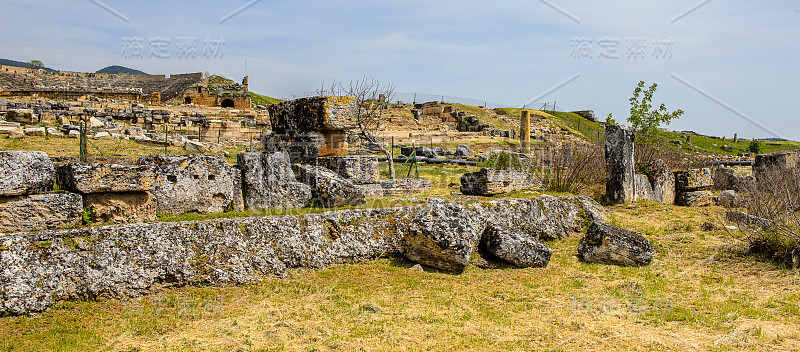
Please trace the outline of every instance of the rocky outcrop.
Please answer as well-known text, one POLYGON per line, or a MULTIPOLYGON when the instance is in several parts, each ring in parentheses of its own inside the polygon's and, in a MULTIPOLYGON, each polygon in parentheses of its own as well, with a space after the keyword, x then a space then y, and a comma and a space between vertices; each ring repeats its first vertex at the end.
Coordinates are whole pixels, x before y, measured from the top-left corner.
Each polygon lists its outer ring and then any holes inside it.
POLYGON ((138 161, 140 165, 149 165, 154 166, 156 177, 152 194, 156 202, 158 212, 173 214, 180 214, 189 212, 212 213, 222 212, 231 205, 234 197, 234 179, 232 175, 234 171, 231 165, 221 158, 208 155, 153 155, 142 157, 138 161))
POLYGON ((488 196, 516 191, 538 188, 542 186, 542 181, 528 172, 516 170, 500 170, 483 168, 479 171, 465 174, 461 176, 461 193, 467 195, 488 196))
POLYGON ((312 201, 317 203, 323 207, 328 208, 359 205, 365 203, 365 195, 354 183, 323 167, 308 165, 294 164, 293 168, 295 175, 298 180, 307 184, 311 187, 312 201))
POLYGON ((67 163, 57 167, 57 182, 60 188, 71 192, 87 194, 92 193, 121 192, 143 192, 153 190, 156 175, 152 165, 122 165, 95 163, 67 163))
POLYGON ((589 228, 586 234, 579 242, 578 251, 579 256, 586 262, 626 266, 640 266, 649 265, 652 261, 654 254, 654 249, 649 242, 642 234, 599 222, 595 221, 589 228))
POLYGON ((83 202, 80 195, 72 193, 54 193, 50 194, 28 195, 8 197, 0 197, 0 232, 5 233, 24 231, 33 231, 80 225, 83 202))
POLYGON ((464 271, 486 225, 486 220, 475 212, 467 209, 457 204, 449 204, 439 199, 434 199, 424 206, 411 220, 408 231, 402 241, 402 253, 412 261, 448 272, 459 273, 464 271))
POLYGON ((90 209, 89 221, 96 223, 124 223, 154 221, 157 220, 156 211, 156 204, 149 192, 126 192, 122 193, 97 193, 89 194, 84 196, 84 206, 90 209))
POLYGON ((52 191, 55 177, 55 170, 52 162, 45 152, 33 151, 0 151, 0 196, 9 196, 42 193, 52 191))
POLYGON ((496 224, 489 224, 482 237, 482 246, 490 253, 501 260, 519 267, 546 267, 548 264, 553 251, 550 248, 528 235, 517 231, 505 228, 496 224))
POLYGON ((272 209, 283 210, 303 208, 311 198, 311 188, 306 184, 297 182, 295 175, 289 162, 289 157, 285 152, 263 153, 248 152, 237 154, 237 165, 241 169, 242 191, 245 209, 272 209))

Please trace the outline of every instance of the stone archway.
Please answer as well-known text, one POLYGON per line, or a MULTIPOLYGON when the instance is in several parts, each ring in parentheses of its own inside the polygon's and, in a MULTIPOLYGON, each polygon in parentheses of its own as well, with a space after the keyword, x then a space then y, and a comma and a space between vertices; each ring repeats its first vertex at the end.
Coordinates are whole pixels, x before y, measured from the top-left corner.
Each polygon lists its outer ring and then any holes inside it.
POLYGON ((225 99, 221 102, 220 106, 224 108, 231 108, 235 107, 234 101, 231 99, 225 99))
POLYGON ((186 104, 190 104, 192 103, 192 99, 189 97, 185 97, 184 99, 184 103, 186 104))

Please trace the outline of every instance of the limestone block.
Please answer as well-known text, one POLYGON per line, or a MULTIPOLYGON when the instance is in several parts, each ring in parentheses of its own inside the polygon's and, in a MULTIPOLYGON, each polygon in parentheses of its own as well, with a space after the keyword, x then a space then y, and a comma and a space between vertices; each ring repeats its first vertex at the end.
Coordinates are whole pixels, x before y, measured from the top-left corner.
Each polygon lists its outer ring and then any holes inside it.
POLYGON ((46 131, 44 127, 26 127, 28 128, 24 128, 24 134, 28 136, 44 136, 46 135, 46 131))
POLYGON ((458 204, 449 204, 440 199, 433 199, 428 203, 411 219, 408 232, 404 237, 401 244, 402 252, 408 259, 423 265, 434 267, 447 272, 460 273, 464 271, 486 225, 486 220, 473 211, 469 210, 458 204))
POLYGON ((245 209, 276 209, 280 210, 297 209, 306 206, 312 195, 310 186, 297 181, 289 161, 289 155, 282 152, 266 153, 246 152, 237 155, 237 165, 241 169, 242 191, 245 209))
POLYGON ((682 191, 689 191, 687 192, 702 190, 706 190, 711 188, 714 186, 711 168, 702 168, 700 169, 693 169, 685 171, 679 171, 674 173, 675 175, 676 189, 682 191))
POLYGON ((397 179, 380 180, 379 183, 382 189, 382 195, 387 197, 392 196, 411 195, 431 189, 432 185, 431 181, 423 179, 413 178, 401 178, 397 179))
POLYGON ((53 193, 49 194, 29 195, 6 197, 0 197, 0 232, 6 233, 52 229, 68 226, 80 225, 83 206, 82 198, 79 194, 69 193, 53 193))
POLYGON ((354 206, 365 203, 365 197, 363 192, 351 181, 340 176, 324 167, 298 164, 293 164, 293 170, 298 181, 308 184, 311 188, 312 198, 311 202, 318 202, 320 206, 328 208, 331 207, 354 206))
POLYGON ((288 131, 333 130, 345 130, 355 128, 357 124, 356 98, 352 97, 309 97, 272 104, 268 107, 272 130, 277 133, 284 133, 288 131))
POLYGON ((461 193, 468 195, 488 196, 522 190, 540 188, 542 184, 541 180, 537 178, 528 172, 516 170, 500 170, 484 168, 478 171, 464 174, 461 178, 461 193))
POLYGON ((184 145, 184 147, 187 151, 195 153, 203 153, 207 151, 208 151, 208 147, 205 143, 189 140, 187 139, 184 145))
POLYGON ((664 204, 671 205, 675 203, 675 180, 674 175, 664 162, 661 160, 657 160, 651 167, 651 174, 648 178, 652 187, 653 195, 653 201, 664 204))
POLYGON ((212 213, 223 212, 233 202, 234 190, 233 167, 223 159, 215 156, 205 155, 151 155, 139 158, 139 165, 151 165, 155 167, 156 178, 152 193, 157 205, 157 211, 172 214, 180 214, 189 212, 212 213))
POLYGON ((29 194, 42 193, 51 191, 54 185, 55 171, 52 161, 45 152, 37 151, 0 151, 0 196, 5 196, 29 194))
POLYGON ((482 236, 482 244, 486 250, 498 258, 504 261, 519 267, 547 267, 552 254, 552 250, 548 247, 534 238, 521 232, 506 228, 496 224, 489 224, 482 236))
POLYGON ((60 188, 71 192, 87 194, 92 193, 116 192, 153 191, 156 176, 154 167, 150 165, 122 165, 95 163, 68 163, 58 166, 57 171, 57 182, 60 188))
POLYGON ((316 160, 316 165, 324 167, 357 184, 370 184, 377 183, 379 179, 379 164, 376 156, 368 155, 347 155, 349 156, 327 157, 321 157, 316 160))
POLYGON ((156 211, 156 204, 149 192, 127 192, 123 193, 96 193, 85 195, 84 200, 84 206, 91 209, 90 221, 97 223, 124 223, 154 221, 157 220, 156 211))
POLYGON ((461 158, 461 159, 470 157, 471 150, 470 150, 469 146, 461 144, 460 144, 456 146, 455 154, 455 158, 461 158))
POLYGON ((640 266, 649 265, 652 261, 654 254, 654 249, 649 242, 642 234, 599 222, 595 221, 589 228, 586 234, 579 242, 578 251, 579 256, 586 262, 626 266, 640 266))
POLYGON ((606 162, 606 197, 609 202, 613 204, 631 202, 635 200, 634 187, 635 180, 634 147, 635 134, 625 126, 614 125, 612 126, 606 126, 605 156, 606 162))
POLYGON ((693 207, 701 207, 711 205, 713 204, 713 193, 710 191, 704 190, 702 191, 679 192, 676 198, 676 203, 677 205, 693 207))
POLYGON ((27 124, 40 122, 38 118, 32 109, 8 109, 6 116, 6 120, 10 122, 15 122, 27 124))
POLYGON ((635 174, 634 181, 635 179, 635 183, 634 192, 635 190, 634 199, 637 201, 654 201, 654 196, 652 186, 649 181, 646 175, 639 174, 635 174))

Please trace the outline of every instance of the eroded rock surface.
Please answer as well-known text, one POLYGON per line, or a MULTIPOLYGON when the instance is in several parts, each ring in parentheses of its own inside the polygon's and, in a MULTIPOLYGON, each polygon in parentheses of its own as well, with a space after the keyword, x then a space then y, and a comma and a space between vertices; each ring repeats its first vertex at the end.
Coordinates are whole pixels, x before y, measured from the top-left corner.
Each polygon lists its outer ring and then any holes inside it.
POLYGON ((80 194, 68 193, 53 193, 49 194, 28 195, 7 197, 0 197, 0 232, 7 233, 23 231, 31 231, 53 229, 61 227, 81 225, 81 213, 83 209, 83 202, 80 194))
POLYGON ((0 151, 0 196, 9 196, 42 193, 53 190, 55 175, 55 170, 52 162, 45 152, 35 151, 0 151))
POLYGON ((526 234, 494 224, 490 224, 484 232, 482 242, 485 249, 496 257, 504 261, 519 267, 546 267, 550 260, 552 254, 552 250, 544 244, 526 234))
POLYGON ((586 235, 580 240, 578 248, 578 254, 585 262, 627 266, 640 266, 649 265, 652 261, 654 254, 654 249, 649 242, 642 234, 599 222, 593 222, 587 231, 586 235))

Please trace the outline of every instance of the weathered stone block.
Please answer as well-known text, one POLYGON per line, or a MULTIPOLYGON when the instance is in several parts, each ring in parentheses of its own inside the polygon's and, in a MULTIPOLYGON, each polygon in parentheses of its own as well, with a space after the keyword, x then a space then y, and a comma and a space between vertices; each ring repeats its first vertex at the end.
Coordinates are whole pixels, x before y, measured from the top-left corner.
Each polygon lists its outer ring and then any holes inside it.
POLYGON ((333 130, 345 130, 355 128, 357 124, 356 98, 352 97, 310 97, 276 103, 269 106, 270 119, 273 132, 281 134, 288 131, 333 130))
POLYGON ((5 196, 29 194, 42 193, 51 191, 54 185, 55 171, 52 161, 45 152, 35 151, 0 151, 0 196, 5 196))
POLYGON ((753 168, 756 178, 758 178, 758 173, 767 168, 789 169, 793 169, 800 166, 800 149, 795 150, 775 152, 768 154, 762 154, 756 155, 753 168))
POLYGON ((702 168, 700 169, 693 169, 685 171, 674 172, 676 185, 676 189, 682 191, 694 191, 710 189, 714 186, 711 168, 702 168))
POLYGON ((677 205, 693 207, 699 207, 708 206, 713 204, 713 192, 705 190, 702 191, 679 192, 676 198, 676 203, 677 205))
POLYGON ((141 192, 153 190, 156 176, 154 167, 150 165, 122 165, 95 163, 68 163, 57 167, 57 182, 60 188, 71 192, 87 194, 92 193, 119 192, 141 192))
POLYGON ((486 250, 501 260, 520 267, 547 267, 552 254, 552 250, 548 247, 530 236, 520 232, 494 224, 489 224, 482 236, 482 243, 486 250))
POLYGON ((293 170, 298 181, 308 184, 311 188, 312 198, 311 202, 317 202, 320 206, 328 208, 332 207, 351 206, 355 206, 365 203, 365 197, 363 192, 351 181, 340 176, 324 167, 298 164, 293 164, 293 170))
POLYGON ((44 127, 26 127, 28 128, 24 128, 24 134, 28 136, 46 136, 46 131, 44 127))
POLYGON ((469 158, 471 153, 469 146, 461 144, 458 144, 456 148, 454 157, 457 158, 469 158))
POLYGON ((674 175, 672 172, 662 160, 658 160, 653 164, 651 166, 651 174, 647 176, 652 187, 653 195, 653 201, 664 204, 671 205, 675 203, 675 180, 674 175))
POLYGON ((422 192, 431 189, 432 185, 431 181, 423 179, 413 178, 401 178, 397 179, 392 179, 380 180, 379 183, 383 191, 383 196, 391 196, 410 195, 422 192))
POLYGON ((153 155, 141 157, 138 162, 141 165, 151 165, 155 167, 156 178, 152 193, 157 205, 157 211, 172 214, 180 214, 189 212, 212 213, 222 212, 232 203, 234 195, 233 168, 223 159, 215 156, 205 155, 153 155))
POLYGON ((606 185, 606 197, 609 202, 613 204, 631 202, 635 200, 635 180, 634 147, 635 133, 626 127, 617 125, 606 126, 605 132, 606 134, 605 149, 606 169, 607 178, 606 185))
POLYGON ((0 197, 0 232, 8 233, 13 232, 45 230, 68 226, 80 225, 83 202, 80 194, 68 193, 54 193, 52 194, 28 195, 8 197, 0 197))
POLYGON ((586 262, 626 266, 640 266, 649 265, 652 261, 654 254, 654 249, 649 242, 642 234, 599 222, 595 221, 589 228, 586 234, 579 242, 578 251, 579 256, 586 262))
POLYGON ((755 184, 755 178, 751 176, 740 175, 735 173, 734 169, 722 167, 718 167, 713 170, 713 176, 714 188, 718 190, 733 190, 737 192, 745 192, 753 188, 755 184))
POLYGON ((456 273, 463 272, 478 241, 486 226, 486 222, 484 218, 458 204, 448 204, 439 199, 433 199, 420 210, 411 220, 408 232, 402 240, 402 252, 406 257, 415 262, 449 272, 456 273))
POLYGON ((6 116, 6 120, 12 122, 25 123, 23 124, 37 123, 40 121, 32 109, 8 109, 6 116))
POLYGON ((90 221, 98 223, 124 223, 153 221, 157 220, 156 211, 156 204, 149 192, 127 192, 123 193, 95 193, 84 195, 84 207, 91 208, 90 221))
POLYGON ((717 205, 727 208, 733 208, 738 207, 741 201, 735 191, 731 190, 725 190, 718 195, 716 199, 717 205))
POLYGON ((515 170, 499 170, 483 168, 479 171, 465 174, 461 176, 461 190, 462 194, 471 195, 488 196, 522 190, 540 188, 542 184, 540 180, 528 172, 515 170))
POLYGON ((634 193, 634 199, 638 201, 642 200, 647 201, 654 201, 654 196, 652 186, 649 181, 646 175, 639 174, 635 174, 634 181, 635 185, 634 186, 635 195, 634 193))
POLYGON ((237 154, 237 163, 242 175, 242 192, 245 209, 276 209, 280 210, 303 208, 312 197, 309 185, 297 182, 287 154, 282 152, 266 153, 249 152, 237 154))
POLYGON ((324 167, 357 184, 371 184, 379 182, 379 165, 377 156, 369 155, 347 155, 349 156, 327 157, 321 157, 316 160, 316 165, 324 167))

